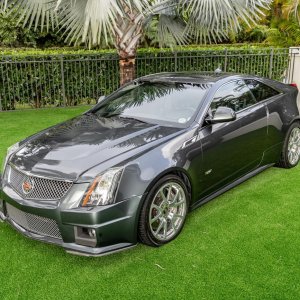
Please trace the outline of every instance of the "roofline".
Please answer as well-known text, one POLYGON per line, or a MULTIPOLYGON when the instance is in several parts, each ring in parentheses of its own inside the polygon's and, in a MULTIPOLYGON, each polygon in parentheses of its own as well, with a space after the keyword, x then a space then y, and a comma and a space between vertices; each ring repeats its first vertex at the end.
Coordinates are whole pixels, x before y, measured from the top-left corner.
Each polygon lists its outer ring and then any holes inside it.
POLYGON ((185 83, 189 83, 193 84, 202 83, 214 85, 216 83, 225 79, 233 79, 238 77, 243 78, 247 77, 248 78, 255 78, 255 76, 251 75, 235 73, 223 72, 225 73, 203 72, 186 71, 184 72, 164 72, 151 74, 140 77, 135 80, 136 82, 140 81, 155 82, 163 82, 170 83, 174 82, 185 83))

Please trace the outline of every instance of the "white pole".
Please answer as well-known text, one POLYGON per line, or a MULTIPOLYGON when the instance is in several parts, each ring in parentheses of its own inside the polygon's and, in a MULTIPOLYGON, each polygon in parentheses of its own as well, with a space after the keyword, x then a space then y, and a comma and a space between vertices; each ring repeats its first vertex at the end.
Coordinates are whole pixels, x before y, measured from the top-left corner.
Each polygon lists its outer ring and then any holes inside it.
MULTIPOLYGON (((287 83, 296 83, 298 87, 299 90, 300 88, 300 47, 290 47, 289 50, 290 61, 288 73, 287 83)), ((298 93, 298 96, 297 101, 299 109, 300 109, 300 93, 298 93)))

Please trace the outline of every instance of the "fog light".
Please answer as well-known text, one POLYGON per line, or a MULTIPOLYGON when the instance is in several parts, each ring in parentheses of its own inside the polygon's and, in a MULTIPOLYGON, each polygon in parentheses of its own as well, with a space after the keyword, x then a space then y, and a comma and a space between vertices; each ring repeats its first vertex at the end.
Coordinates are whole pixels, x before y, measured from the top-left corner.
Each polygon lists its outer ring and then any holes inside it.
POLYGON ((96 233, 95 229, 88 229, 88 233, 91 238, 95 238, 96 237, 96 233))
POLYGON ((91 247, 96 247, 97 243, 96 230, 91 228, 81 227, 75 226, 74 228, 75 238, 75 242, 80 245, 91 247))

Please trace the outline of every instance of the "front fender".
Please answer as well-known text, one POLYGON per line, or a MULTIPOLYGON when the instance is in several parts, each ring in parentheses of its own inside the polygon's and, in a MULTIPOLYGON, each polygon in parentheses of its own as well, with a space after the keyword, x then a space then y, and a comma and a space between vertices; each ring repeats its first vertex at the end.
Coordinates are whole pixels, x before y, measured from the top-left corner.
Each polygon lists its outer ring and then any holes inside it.
POLYGON ((174 139, 170 142, 153 149, 145 154, 129 162, 125 167, 119 187, 116 200, 119 201, 136 196, 145 195, 156 181, 165 175, 170 173, 181 172, 188 178, 192 187, 192 179, 188 170, 190 166, 189 159, 189 149, 181 147, 185 141, 193 136, 196 131, 191 131, 183 135, 174 139))

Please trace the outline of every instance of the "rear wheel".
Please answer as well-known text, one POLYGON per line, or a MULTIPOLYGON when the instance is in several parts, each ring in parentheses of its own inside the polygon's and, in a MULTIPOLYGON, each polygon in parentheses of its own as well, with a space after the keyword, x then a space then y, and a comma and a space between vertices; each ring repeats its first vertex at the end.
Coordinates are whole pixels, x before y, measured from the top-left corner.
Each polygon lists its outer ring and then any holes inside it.
POLYGON ((286 168, 292 168, 296 166, 299 162, 300 158, 300 123, 296 122, 292 124, 287 133, 283 148, 281 155, 281 158, 278 164, 279 167, 286 168))
POLYGON ((146 198, 142 208, 139 223, 139 238, 142 243, 152 246, 160 246, 169 242, 176 238, 182 229, 185 222, 188 209, 189 199, 189 195, 186 187, 183 181, 179 177, 172 175, 168 175, 159 180, 151 189, 146 198))

